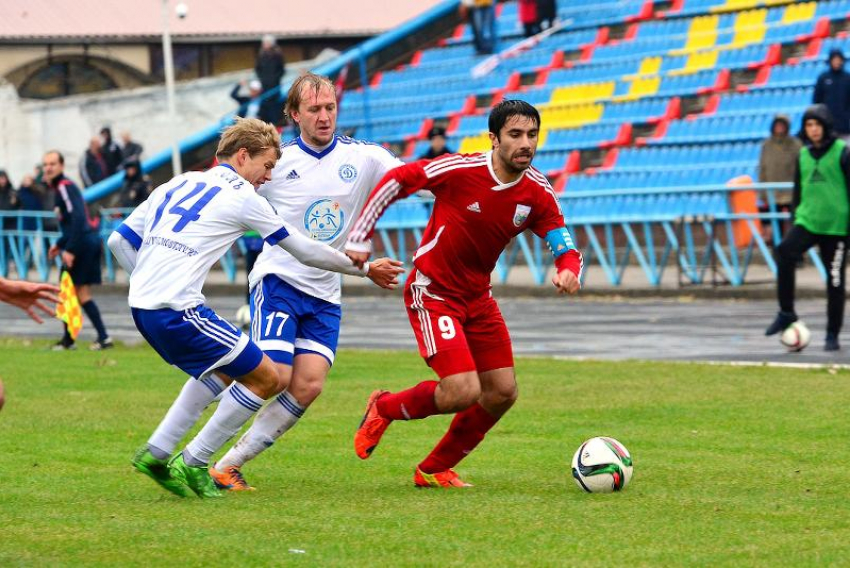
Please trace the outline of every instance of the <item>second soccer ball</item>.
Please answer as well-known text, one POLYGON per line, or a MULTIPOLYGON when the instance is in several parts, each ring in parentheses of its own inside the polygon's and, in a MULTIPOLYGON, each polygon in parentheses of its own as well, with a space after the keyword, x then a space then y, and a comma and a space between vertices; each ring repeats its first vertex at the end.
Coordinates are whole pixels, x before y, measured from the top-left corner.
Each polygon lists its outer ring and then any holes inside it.
POLYGON ((811 332, 802 321, 796 321, 786 328, 780 335, 780 343, 784 346, 791 352, 797 352, 801 351, 810 343, 811 337, 811 332))

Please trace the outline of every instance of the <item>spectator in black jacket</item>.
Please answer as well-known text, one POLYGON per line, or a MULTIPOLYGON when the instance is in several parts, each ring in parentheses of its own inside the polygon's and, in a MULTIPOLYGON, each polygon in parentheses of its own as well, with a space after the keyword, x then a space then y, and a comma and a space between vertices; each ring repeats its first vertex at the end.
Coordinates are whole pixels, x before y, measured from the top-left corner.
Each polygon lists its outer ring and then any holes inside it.
POLYGON ((124 156, 122 150, 118 144, 113 139, 110 127, 104 127, 100 130, 102 153, 106 162, 107 169, 106 171, 108 177, 117 172, 124 160, 124 156))
POLYGON ((85 187, 88 187, 106 178, 108 174, 108 167, 106 159, 102 152, 101 139, 98 137, 93 137, 80 165, 80 173, 85 187))
POLYGON ((275 87, 279 87, 281 80, 285 73, 285 63, 282 51, 277 45, 275 37, 271 35, 267 35, 262 38, 261 48, 258 54, 255 67, 255 72, 261 83, 262 93, 275 87))
POLYGON ((17 209, 19 205, 17 194, 5 170, 0 170, 0 211, 5 211, 17 209))
POLYGON ((536 0, 537 4, 537 15, 538 21, 542 29, 548 29, 553 26, 557 18, 557 8, 555 0, 536 0))
POLYGON ((273 89, 277 90, 273 93, 268 95, 261 103, 258 118, 275 125, 282 120, 282 95, 280 91, 280 84, 285 72, 285 61, 282 50, 278 47, 274 36, 268 35, 262 37, 261 49, 258 54, 255 67, 255 72, 261 84, 261 94, 273 89))
POLYGON ((446 146, 446 131, 444 127, 435 126, 429 131, 428 136, 430 143, 429 149, 418 158, 420 159, 433 159, 446 154, 455 153, 446 146))
POLYGON ((143 175, 140 163, 137 161, 129 161, 124 163, 125 177, 121 192, 121 199, 119 203, 119 207, 130 208, 134 208, 138 206, 147 199, 151 189, 151 182, 148 176, 143 175))
POLYGON ((829 52, 828 64, 830 68, 819 76, 814 90, 813 103, 826 105, 833 119, 835 133, 840 137, 844 137, 850 134, 850 76, 844 68, 845 58, 841 50, 835 48, 829 52))
MULTIPOLYGON (((73 182, 64 176, 64 157, 57 150, 45 153, 43 160, 44 178, 50 188, 56 192, 56 209, 62 235, 55 245, 50 248, 48 254, 50 260, 61 254, 62 265, 68 270, 74 283, 80 304, 97 331, 98 338, 90 347, 93 351, 113 347, 101 317, 99 310, 92 297, 91 286, 101 284, 101 265, 102 247, 99 235, 89 222, 85 203, 80 190, 73 182)), ((74 340, 70 335, 66 324, 63 338, 54 346, 54 350, 68 350, 76 348, 74 340)))
POLYGON ((121 135, 123 146, 122 151, 123 159, 125 163, 132 161, 141 162, 141 155, 143 152, 143 146, 133 140, 132 140, 130 132, 124 131, 121 135))

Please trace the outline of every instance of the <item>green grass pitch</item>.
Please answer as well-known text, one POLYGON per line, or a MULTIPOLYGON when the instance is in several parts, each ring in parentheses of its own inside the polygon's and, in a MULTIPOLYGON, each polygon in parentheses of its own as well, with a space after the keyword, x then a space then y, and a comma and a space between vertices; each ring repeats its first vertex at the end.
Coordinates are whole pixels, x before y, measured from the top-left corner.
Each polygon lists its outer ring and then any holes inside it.
POLYGON ((845 564, 850 538, 846 455, 850 375, 847 371, 756 368, 646 362, 580 362, 519 358, 520 400, 477 450, 456 469, 476 487, 466 490, 416 490, 412 485, 412 470, 447 427, 448 416, 392 425, 372 459, 362 463, 353 453, 352 436, 369 392, 377 387, 400 389, 432 375, 415 353, 341 351, 324 393, 299 424, 279 444, 245 468, 246 476, 259 490, 213 502, 173 497, 130 468, 130 456, 148 437, 185 380, 146 347, 119 348, 103 353, 50 353, 42 342, 0 341, 0 375, 6 384, 7 404, 0 414, 0 566, 35 565, 545 566, 660 565, 719 566, 845 564), (636 463, 632 483, 620 494, 587 495, 570 478, 569 461, 581 441, 594 435, 611 435, 627 445, 636 463))

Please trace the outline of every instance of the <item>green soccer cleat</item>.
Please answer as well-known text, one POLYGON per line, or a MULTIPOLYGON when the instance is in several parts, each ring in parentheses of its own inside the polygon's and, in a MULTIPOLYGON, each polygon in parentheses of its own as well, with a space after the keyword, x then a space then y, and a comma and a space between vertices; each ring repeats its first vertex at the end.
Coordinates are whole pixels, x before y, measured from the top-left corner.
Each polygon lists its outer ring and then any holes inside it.
POLYGON ((202 498, 219 498, 224 496, 216 486, 208 470, 209 466, 189 466, 185 462, 181 451, 173 457, 168 463, 168 467, 171 473, 172 477, 182 482, 197 495, 202 498))
POLYGON ((181 497, 188 497, 190 494, 187 487, 172 476, 167 464, 167 460, 160 460, 152 456, 146 445, 138 449, 131 462, 134 468, 139 472, 148 476, 163 488, 172 493, 181 497))

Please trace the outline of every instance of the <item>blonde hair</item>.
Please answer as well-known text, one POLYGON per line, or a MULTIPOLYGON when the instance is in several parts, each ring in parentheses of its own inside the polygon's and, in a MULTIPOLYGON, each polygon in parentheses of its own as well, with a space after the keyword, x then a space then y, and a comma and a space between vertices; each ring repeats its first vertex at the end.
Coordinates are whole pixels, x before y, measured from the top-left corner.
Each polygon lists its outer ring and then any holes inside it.
POLYGON ((270 148, 274 148, 277 160, 281 157, 280 138, 275 126, 255 118, 236 118, 234 124, 226 128, 222 133, 216 152, 216 158, 220 160, 228 158, 237 153, 239 149, 244 148, 248 151, 249 156, 253 157, 270 148))
POLYGON ((307 72, 299 76, 292 84, 288 92, 285 106, 284 113, 287 118, 291 118, 292 111, 298 111, 302 98, 302 92, 304 85, 309 85, 317 95, 324 86, 336 97, 336 91, 334 85, 328 77, 316 74, 311 72, 307 72))

